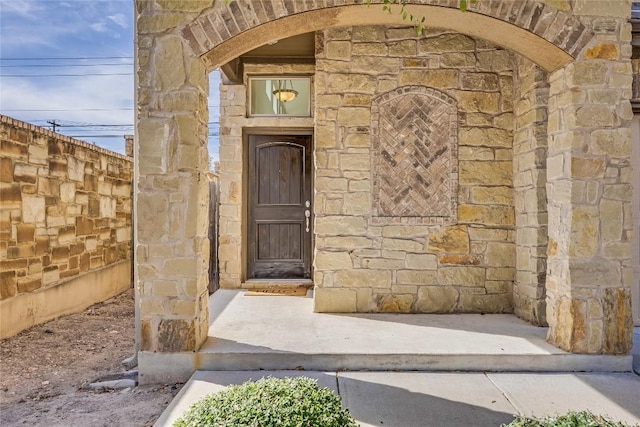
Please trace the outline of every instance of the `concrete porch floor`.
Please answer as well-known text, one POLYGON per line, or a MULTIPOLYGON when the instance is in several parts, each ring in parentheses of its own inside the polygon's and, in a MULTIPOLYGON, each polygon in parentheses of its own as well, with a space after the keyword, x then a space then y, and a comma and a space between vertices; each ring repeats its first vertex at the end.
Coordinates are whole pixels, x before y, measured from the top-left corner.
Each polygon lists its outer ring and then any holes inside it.
POLYGON ((312 290, 304 297, 274 296, 245 296, 243 290, 220 290, 211 296, 209 338, 199 352, 199 369, 212 370, 305 369, 310 370, 400 370, 444 371, 631 371, 632 356, 572 355, 545 342, 547 329, 533 326, 509 314, 499 315, 461 314, 443 315, 409 314, 329 314, 313 313, 312 290))
POLYGON ((165 353, 139 352, 139 381, 143 384, 186 381, 195 370, 214 371, 290 370, 323 371, 445 371, 492 372, 631 372, 633 356, 571 354, 549 344, 545 341, 547 329, 533 326, 509 314, 490 315, 470 314, 435 315, 421 314, 334 314, 314 313, 312 291, 308 291, 306 297, 278 296, 245 296, 244 290, 222 290, 215 292, 210 299, 209 312, 210 318, 209 337, 198 352, 165 353))

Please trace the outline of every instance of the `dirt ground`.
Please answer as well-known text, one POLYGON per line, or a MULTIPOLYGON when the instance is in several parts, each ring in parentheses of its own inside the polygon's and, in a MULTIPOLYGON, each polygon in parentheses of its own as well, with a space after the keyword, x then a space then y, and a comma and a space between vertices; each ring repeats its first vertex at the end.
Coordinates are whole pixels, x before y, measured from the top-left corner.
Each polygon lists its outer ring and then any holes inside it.
POLYGON ((182 384, 171 384, 120 389, 86 390, 82 386, 104 375, 123 372, 122 361, 134 353, 134 314, 133 291, 130 290, 105 302, 97 304, 80 313, 63 317, 29 329, 15 336, 0 341, 0 426, 25 426, 150 426, 160 415, 179 390, 182 384))

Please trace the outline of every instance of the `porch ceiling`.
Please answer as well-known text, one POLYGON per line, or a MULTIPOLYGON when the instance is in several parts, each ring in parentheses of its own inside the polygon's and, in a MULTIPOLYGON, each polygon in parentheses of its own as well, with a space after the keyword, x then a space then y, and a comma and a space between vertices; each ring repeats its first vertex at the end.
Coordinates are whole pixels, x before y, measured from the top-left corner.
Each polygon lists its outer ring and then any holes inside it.
POLYGON ((243 68, 243 64, 248 63, 313 63, 315 60, 315 34, 311 32, 281 39, 274 43, 265 44, 254 49, 227 63, 220 67, 225 84, 239 84, 242 82, 243 68))

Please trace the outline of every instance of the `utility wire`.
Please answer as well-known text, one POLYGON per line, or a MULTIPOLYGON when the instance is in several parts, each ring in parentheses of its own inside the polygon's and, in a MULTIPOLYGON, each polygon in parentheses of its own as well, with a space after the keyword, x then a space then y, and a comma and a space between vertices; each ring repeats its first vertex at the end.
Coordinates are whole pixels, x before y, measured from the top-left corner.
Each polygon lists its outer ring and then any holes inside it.
POLYGON ((88 73, 84 74, 45 74, 39 75, 17 74, 0 74, 0 77, 30 77, 28 78, 37 77, 75 77, 98 76, 129 76, 134 74, 132 73, 88 73))
MULTIPOLYGON (((2 110, 5 112, 65 112, 88 111, 133 111, 133 108, 117 108, 113 109, 93 108, 80 108, 78 109, 12 109, 2 110)), ((218 108, 220 105, 209 105, 208 108, 218 108)))
POLYGON ((0 68, 33 68, 56 67, 86 67, 109 66, 133 66, 133 63, 100 63, 96 64, 38 64, 16 65, 8 65, 0 64, 0 68))
POLYGON ((102 57, 32 57, 28 58, 10 57, 9 58, 3 57, 2 60, 5 61, 29 61, 36 60, 34 61, 45 60, 94 60, 117 59, 133 59, 133 56, 106 56, 102 57))

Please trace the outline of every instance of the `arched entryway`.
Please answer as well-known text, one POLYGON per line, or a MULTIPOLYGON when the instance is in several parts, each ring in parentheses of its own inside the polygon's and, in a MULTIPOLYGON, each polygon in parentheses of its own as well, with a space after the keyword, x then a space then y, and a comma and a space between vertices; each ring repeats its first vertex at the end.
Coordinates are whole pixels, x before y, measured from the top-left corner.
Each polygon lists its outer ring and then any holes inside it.
MULTIPOLYGON (((517 194, 510 242, 515 258, 509 267, 519 290, 515 313, 535 323, 550 323, 550 342, 573 352, 622 354, 630 347, 630 274, 624 264, 630 259, 629 233, 630 185, 625 179, 631 145, 619 142, 630 138, 630 72, 626 1, 610 2, 605 10, 589 2, 561 9, 540 2, 478 2, 477 9, 463 14, 453 2, 417 1, 408 6, 415 16, 427 16, 426 26, 444 29, 443 35, 458 40, 474 40, 473 55, 494 50, 475 41, 486 40, 520 56, 511 70, 521 77, 511 112, 514 121, 510 175, 517 194), (603 15, 610 25, 602 25, 595 17, 603 15)), ((200 178, 206 167, 206 73, 214 67, 227 65, 229 75, 243 81, 236 58, 268 42, 311 31, 324 31, 343 27, 366 28, 404 24, 401 18, 372 6, 351 4, 336 6, 331 2, 231 2, 228 6, 219 1, 206 10, 204 4, 165 1, 153 6, 146 2, 138 3, 138 87, 137 286, 140 291, 142 351, 195 351, 207 336, 206 273, 208 250, 206 234, 206 186, 200 178)), ((228 225, 221 233, 219 257, 226 265, 227 279, 242 280, 243 177, 242 127, 228 126, 226 159, 221 176, 221 220, 228 225)), ((317 108, 312 122, 316 132, 316 155, 334 155, 340 165, 349 163, 359 172, 362 146, 346 147, 345 153, 318 148, 318 144, 346 143, 346 135, 336 133, 335 121, 353 120, 353 144, 372 122, 365 98, 353 96, 334 107, 317 108)), ((346 267, 337 283, 335 269, 316 268, 316 283, 332 277, 324 297, 354 298, 354 308, 367 307, 357 301, 368 292, 334 286, 341 280, 361 281, 360 289, 384 285, 387 273, 366 277, 346 267)), ((349 227, 334 237, 368 237, 357 229, 367 226, 364 213, 343 211, 319 219, 316 204, 316 232, 321 235, 323 227, 349 227)), ((437 247, 468 232, 469 224, 460 223, 460 216, 495 215, 496 209, 473 209, 457 206, 458 223, 448 224, 447 234, 427 237, 423 245, 437 247)), ((405 72, 406 84, 455 90, 448 78, 462 84, 454 74, 405 72)), ((488 270, 465 265, 464 278, 457 277, 462 268, 435 273, 454 280, 487 280, 488 270)), ((316 264, 339 265, 354 261, 337 250, 316 251, 316 264)), ((315 44, 334 51, 315 55, 342 55, 354 45, 332 34, 334 44, 315 44)), ((232 108, 246 104, 242 92, 222 90, 222 105, 232 108)), ((405 252, 417 255, 402 262, 430 263, 438 256, 403 246, 405 252)), ((377 302, 401 309, 406 301, 390 292, 377 302)), ((392 252, 396 237, 382 234, 378 238, 392 252)), ((502 238, 497 236, 490 245, 503 258, 502 238)), ((350 197, 349 206, 358 209, 370 201, 350 197)), ((500 132, 484 130, 483 135, 500 139, 500 132)), ((334 80, 334 95, 344 91, 334 80)), ((375 50, 377 32, 368 41, 375 50)), ((350 182, 334 181, 330 185, 346 185, 350 182)), ((486 231, 497 229, 488 221, 486 231)), ((377 95, 390 89, 375 88, 377 95)))

